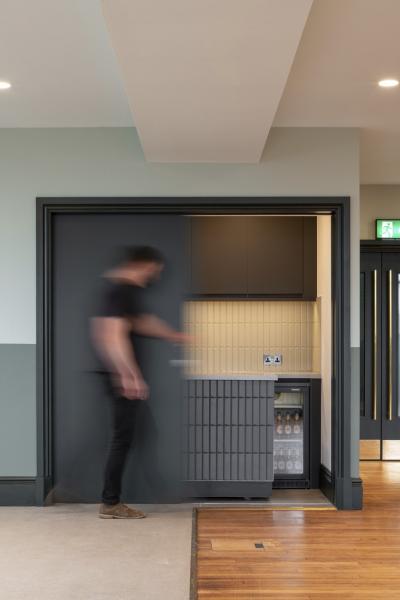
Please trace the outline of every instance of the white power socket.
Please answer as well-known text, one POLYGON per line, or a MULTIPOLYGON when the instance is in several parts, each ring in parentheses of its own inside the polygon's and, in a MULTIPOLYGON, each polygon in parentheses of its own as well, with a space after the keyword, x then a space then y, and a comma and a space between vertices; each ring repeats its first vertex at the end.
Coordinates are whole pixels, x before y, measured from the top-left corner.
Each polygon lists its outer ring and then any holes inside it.
POLYGON ((279 366, 283 363, 283 358, 282 354, 264 354, 263 357, 263 362, 264 366, 279 366))

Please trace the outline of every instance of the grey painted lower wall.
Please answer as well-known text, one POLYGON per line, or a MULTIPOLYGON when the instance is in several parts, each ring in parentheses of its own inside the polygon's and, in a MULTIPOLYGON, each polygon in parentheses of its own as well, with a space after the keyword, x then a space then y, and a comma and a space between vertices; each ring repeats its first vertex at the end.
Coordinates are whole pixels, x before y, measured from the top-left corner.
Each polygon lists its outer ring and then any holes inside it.
MULTIPOLYGON (((0 405, 1 409, 0 430, 0 477, 31 477, 36 475, 36 410, 35 361, 36 346, 28 344, 0 344, 0 405)), ((352 426, 351 476, 355 478, 359 477, 359 378, 360 348, 351 348, 352 388, 351 394, 352 414, 351 420, 352 426)))
POLYGON ((352 347, 351 350, 351 475, 354 479, 359 477, 359 450, 360 428, 360 347, 352 347))
POLYGON ((36 346, 32 344, 0 344, 0 477, 31 477, 36 475, 36 398, 35 380, 36 346))

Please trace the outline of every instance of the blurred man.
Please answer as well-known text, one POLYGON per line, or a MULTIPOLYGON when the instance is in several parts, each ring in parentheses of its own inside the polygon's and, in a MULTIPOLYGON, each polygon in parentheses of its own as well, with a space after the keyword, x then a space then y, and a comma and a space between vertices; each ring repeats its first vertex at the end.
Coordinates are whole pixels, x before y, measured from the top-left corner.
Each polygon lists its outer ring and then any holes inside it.
POLYGON ((99 310, 92 321, 92 335, 95 347, 109 378, 112 400, 113 433, 105 470, 102 503, 99 514, 100 518, 143 518, 146 514, 120 503, 121 486, 124 468, 129 450, 132 444, 139 403, 146 400, 149 394, 149 388, 144 379, 135 355, 134 340, 135 334, 159 338, 175 343, 180 343, 186 341, 186 335, 175 330, 155 315, 147 313, 142 300, 143 289, 160 277, 163 267, 163 259, 158 250, 150 247, 132 247, 126 249, 125 255, 118 266, 104 275, 104 287, 99 310))

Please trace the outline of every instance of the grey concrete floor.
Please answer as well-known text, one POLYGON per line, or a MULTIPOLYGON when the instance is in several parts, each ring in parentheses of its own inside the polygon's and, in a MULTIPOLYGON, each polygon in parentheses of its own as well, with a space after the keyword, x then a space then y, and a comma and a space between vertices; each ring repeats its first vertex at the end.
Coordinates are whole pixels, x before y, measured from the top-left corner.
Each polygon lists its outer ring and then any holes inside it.
POLYGON ((149 516, 142 520, 102 520, 97 517, 97 505, 57 505, 45 508, 29 507, 4 507, 0 509, 0 600, 189 600, 191 546, 192 508, 186 505, 142 506, 149 516))

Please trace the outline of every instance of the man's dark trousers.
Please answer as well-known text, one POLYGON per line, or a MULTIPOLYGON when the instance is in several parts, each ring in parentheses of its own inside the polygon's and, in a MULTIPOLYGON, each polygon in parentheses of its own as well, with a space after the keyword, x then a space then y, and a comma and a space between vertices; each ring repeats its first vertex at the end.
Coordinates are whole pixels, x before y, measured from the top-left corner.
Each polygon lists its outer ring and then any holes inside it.
POLYGON ((133 445, 134 439, 137 416, 140 405, 143 401, 139 400, 130 400, 120 396, 114 395, 111 397, 112 409, 112 434, 108 456, 106 463, 104 478, 104 486, 102 496, 103 503, 109 505, 114 505, 120 502, 122 479, 127 458, 129 451, 133 445))

